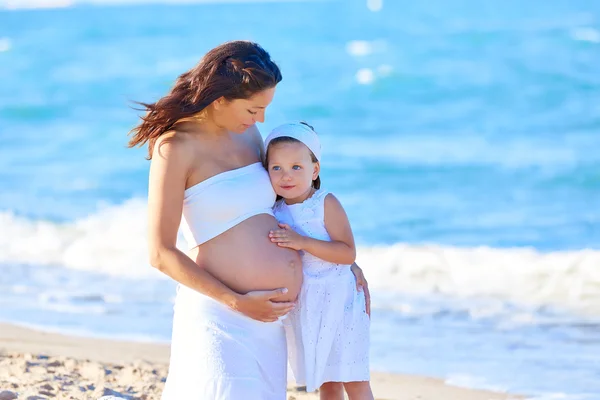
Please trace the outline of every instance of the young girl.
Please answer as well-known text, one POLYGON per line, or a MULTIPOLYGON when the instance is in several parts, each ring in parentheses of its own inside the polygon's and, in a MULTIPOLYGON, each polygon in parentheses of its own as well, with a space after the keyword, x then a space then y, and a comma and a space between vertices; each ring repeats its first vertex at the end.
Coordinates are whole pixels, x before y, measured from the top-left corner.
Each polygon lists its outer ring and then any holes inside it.
POLYGON ((312 127, 304 123, 291 123, 275 128, 266 139, 266 163, 270 178, 278 199, 274 207, 274 213, 282 229, 269 232, 270 240, 280 246, 301 251, 304 280, 295 309, 289 313, 285 324, 288 347, 289 362, 297 383, 306 386, 308 391, 319 389, 321 399, 342 399, 344 388, 351 400, 372 400, 373 396, 369 381, 369 337, 370 319, 366 312, 364 292, 358 291, 350 267, 355 260, 356 253, 353 235, 345 211, 335 196, 320 188, 320 169, 321 147, 318 137, 312 127))

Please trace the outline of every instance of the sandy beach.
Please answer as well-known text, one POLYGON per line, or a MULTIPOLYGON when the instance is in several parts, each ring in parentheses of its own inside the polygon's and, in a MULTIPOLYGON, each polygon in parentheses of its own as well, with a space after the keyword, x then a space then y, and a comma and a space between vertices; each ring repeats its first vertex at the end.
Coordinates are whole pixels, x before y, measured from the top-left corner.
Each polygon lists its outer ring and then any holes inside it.
MULTIPOLYGON (((39 331, 8 324, 0 324, 0 400, 15 399, 39 400, 46 399, 98 399, 106 395, 106 400, 115 398, 149 400, 158 400, 167 374, 169 350, 168 345, 77 337, 39 331)), ((494 400, 523 398, 514 395, 447 386, 442 380, 417 376, 372 372, 372 384, 376 399, 383 400, 494 400)), ((291 384, 288 390, 288 400, 318 399, 318 395, 298 391, 291 384)))

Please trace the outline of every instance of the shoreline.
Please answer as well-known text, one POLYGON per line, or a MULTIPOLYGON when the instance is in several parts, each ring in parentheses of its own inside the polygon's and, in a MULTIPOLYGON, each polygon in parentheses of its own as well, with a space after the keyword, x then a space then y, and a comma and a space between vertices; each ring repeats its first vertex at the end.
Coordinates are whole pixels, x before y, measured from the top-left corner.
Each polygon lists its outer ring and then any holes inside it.
MULTIPOLYGON (((37 396, 41 399, 96 399, 105 395, 121 396, 125 399, 159 400, 168 368, 169 344, 127 341, 74 336, 42 331, 7 323, 0 323, 0 395, 7 390, 21 396, 37 396)), ((406 374, 386 373, 373 371, 370 377, 376 400, 428 400, 441 399, 464 400, 493 400, 524 399, 519 395, 458 387, 448 385, 440 379, 406 374)), ((299 392, 291 384, 288 389, 287 400, 317 400, 318 394, 299 392)))

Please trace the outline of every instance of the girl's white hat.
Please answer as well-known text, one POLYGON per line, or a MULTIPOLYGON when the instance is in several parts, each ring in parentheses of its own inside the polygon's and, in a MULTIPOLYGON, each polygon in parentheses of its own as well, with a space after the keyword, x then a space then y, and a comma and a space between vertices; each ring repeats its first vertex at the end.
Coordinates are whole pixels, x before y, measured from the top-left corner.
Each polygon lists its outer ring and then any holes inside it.
POLYGON ((303 143, 310 149, 319 162, 321 159, 321 145, 318 136, 311 128, 304 124, 300 123, 287 123, 289 124, 284 124, 277 127, 272 130, 265 140, 265 148, 268 148, 269 143, 274 139, 281 137, 291 137, 303 143))

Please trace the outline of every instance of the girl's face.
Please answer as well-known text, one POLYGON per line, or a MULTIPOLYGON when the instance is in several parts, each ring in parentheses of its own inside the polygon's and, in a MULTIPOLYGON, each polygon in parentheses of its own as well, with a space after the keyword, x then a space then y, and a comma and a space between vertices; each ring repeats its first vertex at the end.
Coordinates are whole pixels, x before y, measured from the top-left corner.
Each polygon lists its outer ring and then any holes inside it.
POLYGON ((314 163, 311 157, 311 153, 307 146, 300 142, 283 142, 269 146, 268 157, 268 171, 272 185, 277 195, 283 197, 288 205, 302 202, 312 194, 312 181, 318 177, 320 169, 319 162, 314 163))

